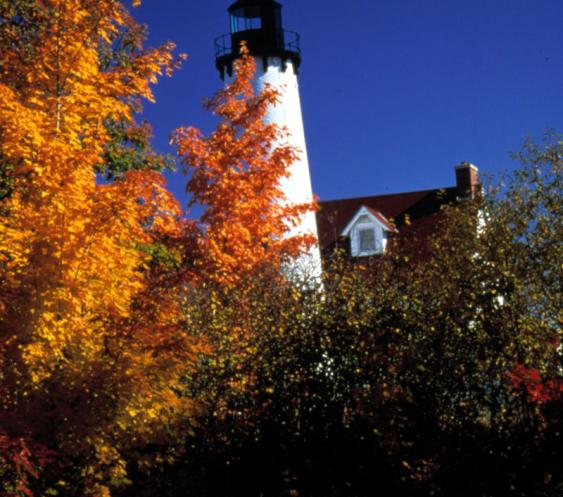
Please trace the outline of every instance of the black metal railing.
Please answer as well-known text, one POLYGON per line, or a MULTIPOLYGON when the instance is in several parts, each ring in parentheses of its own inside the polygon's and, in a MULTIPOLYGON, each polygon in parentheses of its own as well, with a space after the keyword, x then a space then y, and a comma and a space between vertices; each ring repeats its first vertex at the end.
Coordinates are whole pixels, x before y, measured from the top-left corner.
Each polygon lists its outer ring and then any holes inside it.
POLYGON ((300 34, 294 31, 284 30, 285 44, 285 48, 287 51, 291 51, 301 55, 300 40, 300 34))
MULTIPOLYGON (((301 51, 300 46, 300 36, 298 32, 283 29, 284 39, 283 47, 276 47, 288 52, 292 52, 300 55, 301 51)), ((233 54, 232 38, 232 34, 225 34, 215 39, 215 54, 216 58, 219 58, 233 54)))

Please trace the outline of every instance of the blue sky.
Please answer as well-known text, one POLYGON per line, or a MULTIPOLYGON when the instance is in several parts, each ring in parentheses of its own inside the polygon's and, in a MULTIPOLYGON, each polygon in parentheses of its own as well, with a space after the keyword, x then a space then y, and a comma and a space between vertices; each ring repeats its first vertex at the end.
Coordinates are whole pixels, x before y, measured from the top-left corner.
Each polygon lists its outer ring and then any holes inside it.
MULTIPOLYGON (((475 163, 481 171, 494 174, 515 167, 508 154, 520 148, 525 136, 540 138, 546 127, 563 131, 563 0, 346 0, 342 1, 282 0, 285 28, 300 32, 303 61, 299 79, 313 189, 321 200, 449 186, 454 184, 454 166, 463 160, 475 163)), ((144 0, 143 7, 132 10, 137 19, 149 25, 151 45, 173 40, 190 58, 171 79, 163 79, 155 89, 157 104, 147 104, 145 114, 155 127, 155 144, 161 151, 169 151, 169 134, 180 125, 194 125, 206 132, 213 128, 214 119, 201 108, 201 100, 222 85, 214 64, 214 38, 228 31, 228 0, 144 0)), ((186 178, 178 173, 170 177, 170 187, 183 201, 186 178)))

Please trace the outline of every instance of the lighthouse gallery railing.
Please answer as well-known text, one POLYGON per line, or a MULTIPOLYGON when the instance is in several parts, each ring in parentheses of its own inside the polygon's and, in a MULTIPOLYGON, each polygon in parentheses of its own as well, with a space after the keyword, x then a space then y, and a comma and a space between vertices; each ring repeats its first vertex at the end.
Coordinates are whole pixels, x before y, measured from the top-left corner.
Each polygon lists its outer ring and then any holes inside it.
MULTIPOLYGON (((233 54, 232 39, 232 34, 225 34, 215 39, 215 56, 218 58, 233 54)), ((301 54, 300 43, 300 36, 298 32, 287 30, 283 30, 285 41, 283 49, 289 52, 293 52, 297 54, 301 54)))

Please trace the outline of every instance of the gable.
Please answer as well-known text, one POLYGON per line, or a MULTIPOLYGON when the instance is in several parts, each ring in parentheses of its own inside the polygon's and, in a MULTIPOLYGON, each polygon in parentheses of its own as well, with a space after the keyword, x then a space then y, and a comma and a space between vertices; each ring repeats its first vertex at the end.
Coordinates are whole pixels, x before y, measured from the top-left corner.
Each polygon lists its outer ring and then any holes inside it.
POLYGON ((387 243, 387 233, 395 230, 389 221, 379 212, 363 205, 355 214, 341 233, 340 236, 349 238, 351 255, 357 257, 369 256, 384 253, 387 243))

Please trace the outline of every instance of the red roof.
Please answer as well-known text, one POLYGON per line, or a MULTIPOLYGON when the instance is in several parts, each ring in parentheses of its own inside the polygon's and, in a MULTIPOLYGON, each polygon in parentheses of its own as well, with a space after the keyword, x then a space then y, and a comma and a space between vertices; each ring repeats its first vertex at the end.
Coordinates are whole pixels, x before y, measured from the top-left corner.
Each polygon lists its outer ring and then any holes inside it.
POLYGON ((320 209, 317 213, 319 240, 321 251, 325 251, 333 246, 346 226, 361 207, 365 206, 375 215, 382 215, 387 225, 389 219, 401 234, 409 232, 424 236, 429 234, 435 230, 437 220, 436 216, 442 205, 455 202, 456 198, 456 187, 448 187, 446 188, 364 197, 323 201, 319 202, 320 209))
POLYGON ((389 222, 389 221, 382 213, 375 209, 370 207, 367 207, 370 213, 374 215, 389 231, 396 231, 396 229, 393 224, 389 222))

